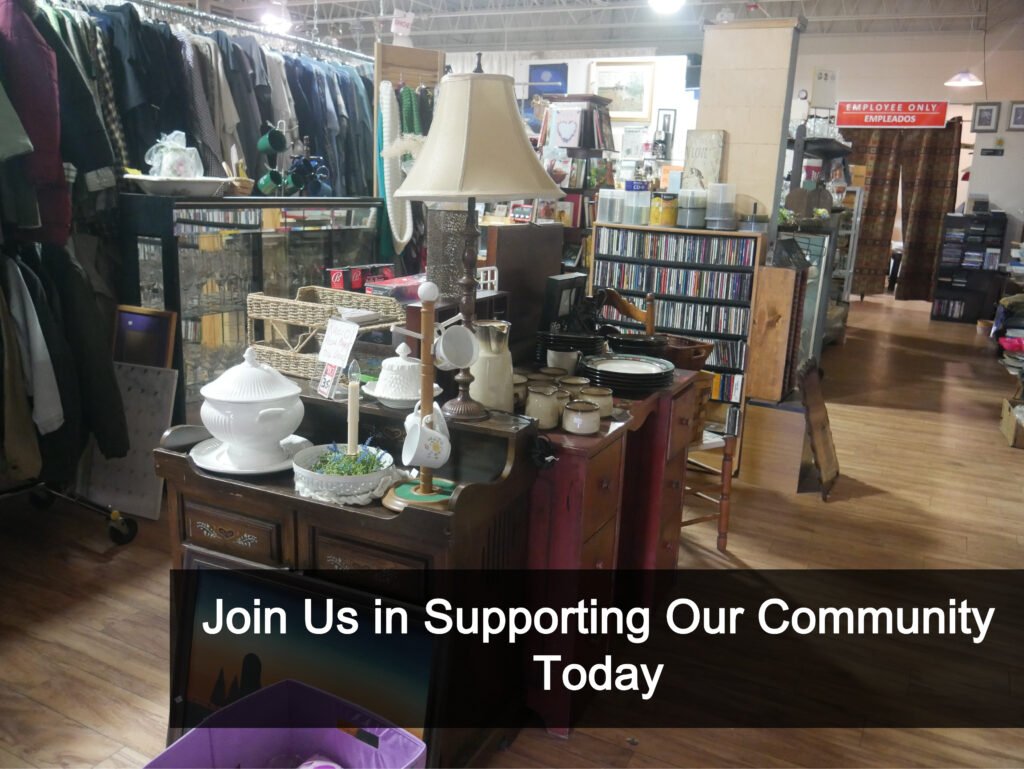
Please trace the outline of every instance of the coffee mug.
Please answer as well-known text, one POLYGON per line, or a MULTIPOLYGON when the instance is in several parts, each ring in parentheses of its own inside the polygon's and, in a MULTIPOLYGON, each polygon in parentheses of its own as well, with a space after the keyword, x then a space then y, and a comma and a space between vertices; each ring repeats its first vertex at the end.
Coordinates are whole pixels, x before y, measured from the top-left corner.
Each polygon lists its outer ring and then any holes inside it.
POLYGON ((263 195, 270 196, 277 194, 283 182, 283 177, 277 170, 270 170, 262 177, 258 181, 256 186, 263 195))
POLYGON ((403 444, 402 455, 403 464, 410 467, 418 467, 439 468, 447 462, 451 451, 451 444, 447 427, 439 406, 434 402, 431 416, 421 416, 419 402, 416 408, 405 420, 406 438, 403 444))
POLYGON ((434 344, 434 350, 435 364, 438 369, 446 371, 469 368, 477 361, 479 354, 479 343, 474 334, 463 325, 454 325, 445 329, 434 344))
POLYGON ((304 189, 309 180, 309 176, 302 171, 292 169, 284 178, 284 195, 293 195, 304 189))
POLYGON ((546 358, 548 366, 564 369, 569 375, 575 372, 581 353, 578 351, 562 351, 546 350, 546 358))
POLYGON ((277 128, 271 127, 262 135, 258 141, 257 147, 260 153, 267 154, 281 154, 287 151, 288 147, 287 139, 283 131, 277 128))

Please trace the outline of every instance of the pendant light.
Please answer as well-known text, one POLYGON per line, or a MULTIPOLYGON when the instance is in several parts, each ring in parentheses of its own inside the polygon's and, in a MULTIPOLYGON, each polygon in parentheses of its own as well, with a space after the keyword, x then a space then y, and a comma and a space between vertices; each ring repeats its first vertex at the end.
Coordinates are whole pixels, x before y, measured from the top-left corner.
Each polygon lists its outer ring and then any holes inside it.
MULTIPOLYGON (((961 88, 978 87, 984 85, 983 80, 971 72, 969 68, 965 68, 955 74, 943 84, 948 87, 961 88)), ((967 53, 969 58, 970 52, 970 36, 968 36, 967 53)), ((973 21, 972 22, 971 34, 974 32, 973 21)), ((984 42, 983 44, 983 63, 984 61, 984 42)))
POLYGON ((984 83, 980 78, 968 70, 962 70, 956 74, 944 83, 944 86, 962 88, 982 86, 984 83))
POLYGON ((661 15, 671 15, 677 13, 685 4, 685 0, 648 0, 648 4, 655 13, 661 15))

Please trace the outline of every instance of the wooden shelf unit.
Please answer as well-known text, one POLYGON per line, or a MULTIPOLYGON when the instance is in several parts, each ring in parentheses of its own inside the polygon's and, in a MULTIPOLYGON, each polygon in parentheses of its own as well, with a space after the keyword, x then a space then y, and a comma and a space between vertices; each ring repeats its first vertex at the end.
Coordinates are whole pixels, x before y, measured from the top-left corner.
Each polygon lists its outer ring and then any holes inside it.
POLYGON ((1006 212, 996 210, 971 214, 950 213, 945 215, 940 256, 935 273, 931 319, 946 321, 973 323, 980 319, 992 319, 1007 276, 1000 268, 1007 221, 1006 212), (988 249, 1000 249, 1000 258, 996 268, 985 268, 985 255, 988 249))
MULTIPOLYGON (((745 395, 745 374, 749 367, 752 350, 749 344, 753 316, 757 305, 757 274, 764 261, 764 238, 760 233, 685 229, 665 227, 611 224, 598 222, 595 226, 593 288, 612 287, 631 297, 652 293, 657 297, 656 330, 703 339, 716 344, 706 369, 717 374, 712 400, 722 404, 726 424, 742 426, 741 414, 745 395), (691 277, 703 281, 699 290, 660 290, 662 281, 678 276, 669 269, 702 274, 691 277), (710 283, 724 279, 733 283, 710 283)), ((634 330, 638 326, 611 314, 608 319, 611 324, 634 330)))

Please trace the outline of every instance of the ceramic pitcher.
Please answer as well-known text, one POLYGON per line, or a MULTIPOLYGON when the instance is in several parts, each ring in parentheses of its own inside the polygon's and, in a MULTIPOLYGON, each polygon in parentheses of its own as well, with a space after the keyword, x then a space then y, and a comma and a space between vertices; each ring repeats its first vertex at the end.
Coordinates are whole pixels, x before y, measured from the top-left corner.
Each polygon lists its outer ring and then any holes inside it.
POLYGON ((470 386, 469 393, 472 398, 488 408, 501 411, 512 412, 514 408, 513 381, 513 365, 508 343, 510 322, 498 320, 481 320, 474 323, 476 336, 480 349, 479 357, 469 371, 475 377, 470 386))

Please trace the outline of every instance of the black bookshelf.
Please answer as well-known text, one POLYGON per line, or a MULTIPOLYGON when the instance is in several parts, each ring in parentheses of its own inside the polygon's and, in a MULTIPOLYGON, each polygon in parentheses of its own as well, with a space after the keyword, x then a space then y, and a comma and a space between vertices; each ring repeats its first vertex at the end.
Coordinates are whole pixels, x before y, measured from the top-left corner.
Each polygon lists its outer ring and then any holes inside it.
POLYGON ((969 323, 994 317, 996 303, 1001 295, 1006 275, 1000 269, 1007 222, 1006 214, 1001 210, 967 214, 953 213, 945 215, 939 258, 934 281, 931 318, 935 320, 969 323))

